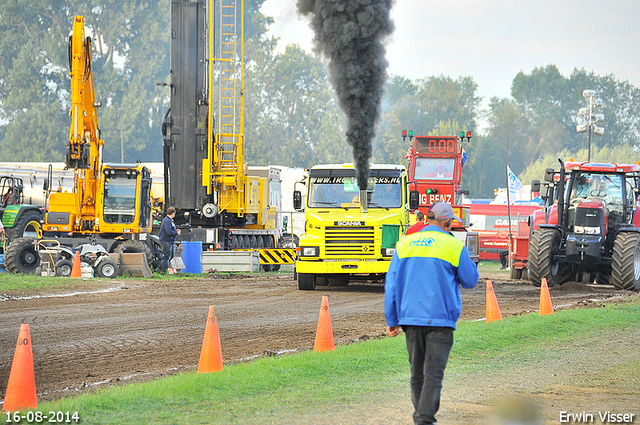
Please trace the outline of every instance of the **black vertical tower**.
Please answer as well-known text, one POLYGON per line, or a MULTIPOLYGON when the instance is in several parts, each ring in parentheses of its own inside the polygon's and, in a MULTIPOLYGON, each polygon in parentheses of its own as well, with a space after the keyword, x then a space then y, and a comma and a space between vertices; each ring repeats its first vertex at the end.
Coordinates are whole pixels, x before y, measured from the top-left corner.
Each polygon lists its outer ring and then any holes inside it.
POLYGON ((165 209, 171 205, 179 211, 187 211, 201 208, 206 202, 206 189, 202 184, 202 160, 207 157, 207 122, 208 100, 206 91, 207 57, 206 17, 207 11, 205 0, 171 0, 171 39, 170 43, 171 89, 170 110, 163 125, 164 142, 165 194, 165 209))

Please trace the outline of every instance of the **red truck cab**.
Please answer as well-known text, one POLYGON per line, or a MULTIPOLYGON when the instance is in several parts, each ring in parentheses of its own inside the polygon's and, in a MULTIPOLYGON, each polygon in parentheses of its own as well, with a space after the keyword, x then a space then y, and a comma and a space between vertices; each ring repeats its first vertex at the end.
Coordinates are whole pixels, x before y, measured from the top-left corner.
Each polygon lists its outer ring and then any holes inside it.
POLYGON ((426 218, 429 207, 438 202, 445 202, 451 205, 455 213, 462 221, 454 221, 452 233, 465 242, 472 259, 477 263, 478 259, 478 233, 469 231, 470 221, 470 207, 462 205, 462 194, 469 194, 461 188, 461 171, 467 156, 462 145, 469 142, 471 138, 471 131, 461 132, 460 137, 454 136, 413 136, 412 132, 402 131, 403 141, 409 138, 410 146, 407 152, 409 188, 413 197, 417 197, 417 208, 415 202, 411 205, 412 215, 419 211, 424 213, 426 218))

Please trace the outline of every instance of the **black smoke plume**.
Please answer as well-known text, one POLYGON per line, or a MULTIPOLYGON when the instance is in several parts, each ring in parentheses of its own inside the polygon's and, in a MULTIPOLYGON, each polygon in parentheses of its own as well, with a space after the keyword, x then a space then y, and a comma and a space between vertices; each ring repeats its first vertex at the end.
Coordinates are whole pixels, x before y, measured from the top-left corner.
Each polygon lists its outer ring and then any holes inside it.
POLYGON ((386 70, 388 66, 383 39, 393 32, 394 27, 389 15, 393 0, 297 0, 297 9, 300 14, 309 18, 314 34, 315 50, 328 59, 329 78, 338 98, 340 107, 347 116, 346 140, 352 147, 358 185, 361 190, 366 190, 369 171, 369 164, 372 154, 372 143, 380 115, 380 106, 387 75, 386 70))

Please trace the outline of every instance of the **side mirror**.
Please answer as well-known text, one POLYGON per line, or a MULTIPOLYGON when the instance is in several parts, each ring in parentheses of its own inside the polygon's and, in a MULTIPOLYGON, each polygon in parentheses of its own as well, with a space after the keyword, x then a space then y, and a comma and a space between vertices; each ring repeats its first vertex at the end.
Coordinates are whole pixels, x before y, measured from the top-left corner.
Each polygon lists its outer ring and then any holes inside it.
POLYGON ((293 192, 293 203, 294 209, 299 212, 302 208, 302 196, 301 191, 297 190, 293 192))
POLYGON ((531 185, 531 192, 540 192, 541 185, 539 180, 532 180, 531 185))
POLYGON ((544 179, 546 182, 553 182, 553 178, 555 173, 553 169, 552 168, 548 168, 545 170, 545 174, 544 179))
POLYGON ((409 196, 409 209, 414 210, 418 209, 419 205, 419 192, 417 191, 410 191, 409 196))
POLYGON ((43 191, 45 191, 49 190, 49 179, 47 178, 44 179, 43 187, 43 191))

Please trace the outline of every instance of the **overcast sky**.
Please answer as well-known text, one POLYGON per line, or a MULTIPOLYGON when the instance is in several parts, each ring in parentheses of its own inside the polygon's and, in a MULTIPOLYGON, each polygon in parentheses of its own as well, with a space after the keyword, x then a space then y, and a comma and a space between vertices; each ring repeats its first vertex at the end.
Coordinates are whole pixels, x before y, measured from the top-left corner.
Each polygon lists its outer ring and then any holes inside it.
MULTIPOLYGON (((566 78, 576 67, 602 75, 614 74, 616 78, 640 87, 640 0, 396 0, 391 13, 396 29, 386 43, 390 74, 405 76, 411 80, 436 75, 445 75, 455 79, 461 76, 471 76, 478 85, 478 94, 484 98, 484 105, 492 96, 509 97, 511 82, 519 71, 529 74, 534 68, 554 64, 566 78)), ((263 13, 274 18, 269 34, 281 38, 278 48, 281 52, 286 44, 297 43, 307 51, 311 51, 312 33, 306 21, 297 16, 294 0, 266 0, 262 8, 263 13)))

